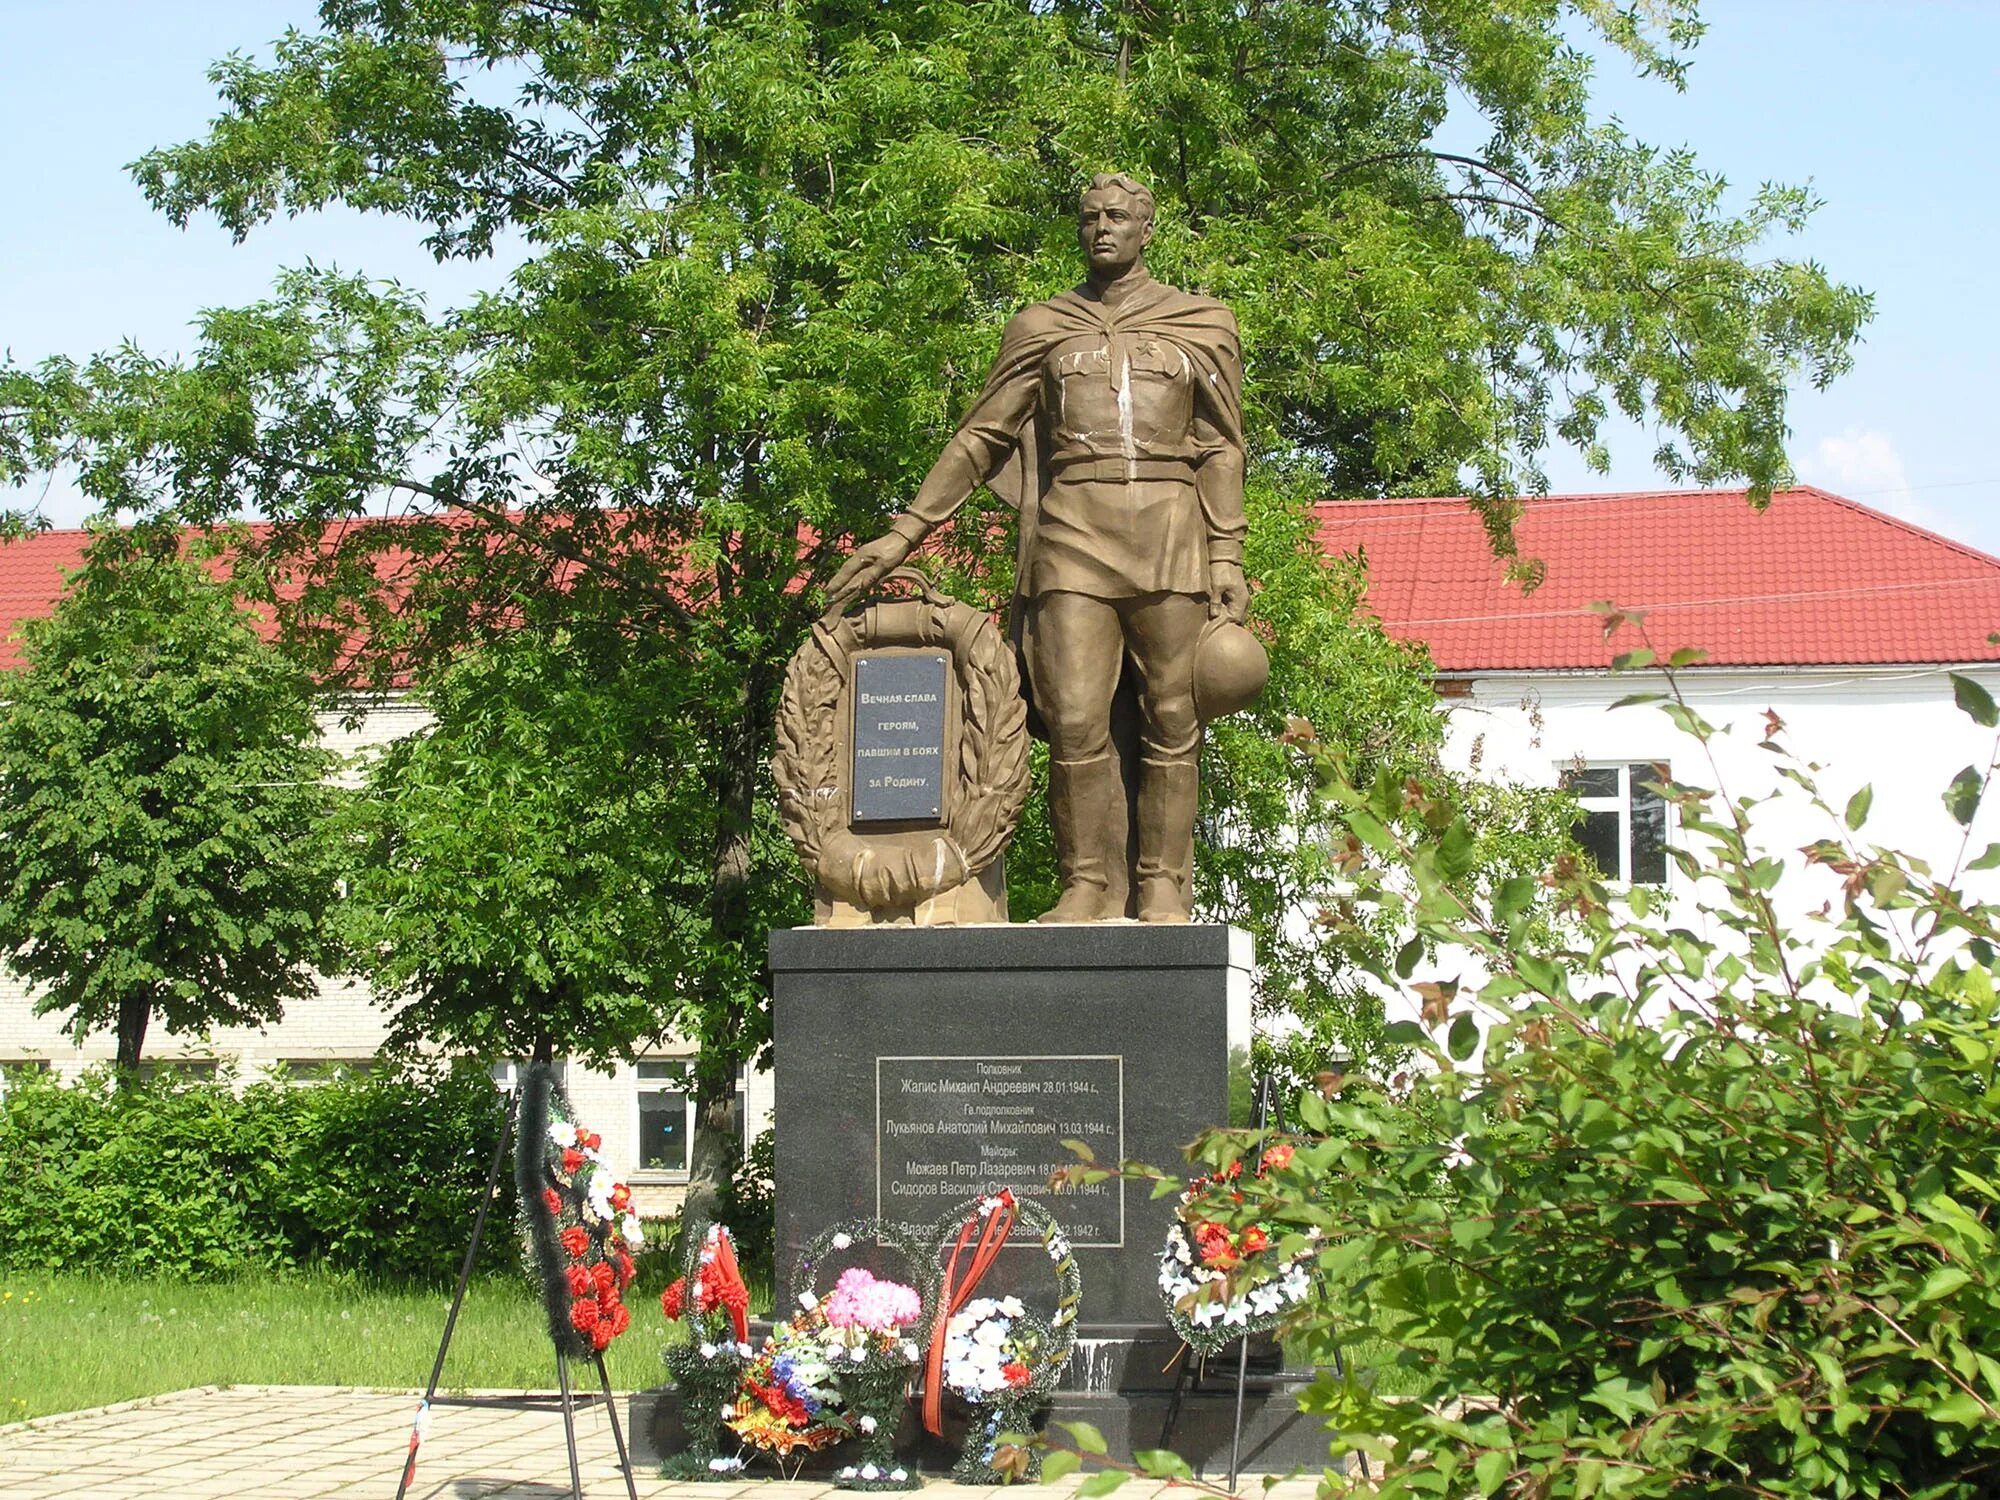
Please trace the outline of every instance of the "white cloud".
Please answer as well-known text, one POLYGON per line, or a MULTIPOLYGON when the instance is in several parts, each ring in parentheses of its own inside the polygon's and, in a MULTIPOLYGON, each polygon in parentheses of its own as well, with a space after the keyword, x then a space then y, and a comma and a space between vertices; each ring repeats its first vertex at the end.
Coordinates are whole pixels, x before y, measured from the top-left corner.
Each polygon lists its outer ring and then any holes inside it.
POLYGON ((1918 525, 1938 530, 1939 518, 1932 507, 1915 498, 1901 457, 1887 432, 1850 428, 1838 436, 1823 437, 1798 463, 1803 480, 1918 525))

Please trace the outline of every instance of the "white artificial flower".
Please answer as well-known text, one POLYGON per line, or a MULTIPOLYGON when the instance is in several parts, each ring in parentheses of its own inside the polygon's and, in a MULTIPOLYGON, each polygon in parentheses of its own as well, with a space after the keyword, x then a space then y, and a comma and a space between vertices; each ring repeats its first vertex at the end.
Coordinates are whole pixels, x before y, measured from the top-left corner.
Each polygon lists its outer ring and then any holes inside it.
POLYGON ((754 1351, 752 1345, 747 1342, 741 1342, 736 1345, 736 1350, 738 1354, 746 1359, 752 1357, 754 1351))
POLYGON ((918 1358, 920 1352, 916 1344, 912 1342, 905 1342, 902 1346, 902 1354, 905 1359, 914 1360, 918 1358))
POLYGON ((718 1407, 718 1414, 724 1421, 736 1416, 736 1405, 732 1402, 725 1402, 718 1407))
POLYGON ((831 1242, 832 1247, 837 1250, 844 1250, 850 1247, 853 1242, 851 1236, 843 1232, 834 1235, 831 1242))
POLYGON ((863 1415, 858 1422, 859 1431, 864 1434, 872 1434, 876 1431, 879 1424, 875 1416, 863 1415))
POLYGON ((907 1472, 901 1468, 897 1468, 890 1471, 889 1477, 892 1482, 903 1482, 907 1480, 907 1472))
POLYGON ((1023 1316, 1025 1310, 1024 1306, 1018 1298, 1010 1295, 999 1300, 997 1305, 1000 1312, 1011 1318, 1023 1316))
POLYGON ((644 1230, 643 1223, 636 1214, 628 1214, 621 1217, 619 1224, 619 1232, 629 1246, 636 1249, 642 1247, 644 1242, 644 1230))
POLYGON ((699 1347, 699 1355, 704 1360, 711 1360, 715 1355, 717 1346, 711 1342, 703 1342, 699 1347))
POLYGON ((867 1349, 863 1346, 858 1344, 849 1350, 852 1361, 857 1364, 864 1363, 867 1358, 867 1349))
POLYGON ((809 1291, 798 1294, 798 1304, 803 1310, 810 1311, 817 1307, 819 1300, 814 1293, 809 1291))
POLYGON ((1007 1329, 997 1321, 990 1319, 980 1324, 973 1332, 972 1337, 976 1344, 996 1348, 1005 1341, 1007 1329))
POLYGON ((548 1134, 552 1142, 560 1147, 573 1146, 577 1135, 577 1127, 570 1122, 552 1121, 548 1127, 548 1134))
POLYGON ((864 1480, 874 1480, 880 1477, 881 1472, 876 1465, 871 1462, 863 1465, 860 1472, 861 1476, 864 1480))
POLYGON ((856 1478, 858 1472, 855 1466, 849 1465, 839 1471, 838 1477, 842 1479, 851 1479, 856 1478))
POLYGON ((616 1213, 611 1202, 611 1194, 616 1185, 611 1174, 600 1166, 591 1171, 587 1180, 587 1195, 590 1206, 600 1220, 611 1221, 616 1213))

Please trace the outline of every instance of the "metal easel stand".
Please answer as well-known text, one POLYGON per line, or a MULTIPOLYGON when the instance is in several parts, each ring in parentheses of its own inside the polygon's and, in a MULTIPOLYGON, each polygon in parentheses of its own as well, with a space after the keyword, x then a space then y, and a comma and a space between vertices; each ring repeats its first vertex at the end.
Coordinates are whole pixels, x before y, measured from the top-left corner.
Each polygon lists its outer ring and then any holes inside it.
MULTIPOLYGON (((1247 1334, 1237 1340, 1234 1413, 1227 1488, 1234 1493, 1240 1474, 1241 1445, 1248 1378, 1249 1338, 1247 1334)), ((1179 1419, 1192 1368, 1196 1362, 1191 1350, 1185 1350, 1176 1377, 1162 1430, 1159 1446, 1168 1449, 1179 1419)), ((1282 1112, 1274 1079, 1266 1076, 1258 1080, 1251 1127, 1262 1132, 1274 1123, 1282 1127, 1282 1112)), ((1346 1373, 1343 1359, 1336 1349, 1332 1366, 1336 1376, 1344 1380, 1346 1373)), ((1357 1453, 1363 1479, 1371 1478, 1366 1455, 1357 1453)))
POLYGON ((638 1500, 633 1468, 623 1435, 602 1352, 591 1355, 602 1393, 573 1392, 567 1355, 558 1348, 556 1355, 559 1392, 555 1397, 525 1393, 518 1396, 438 1396, 437 1389, 492 1205, 496 1198, 500 1171, 514 1133, 516 1097, 511 1090, 503 1101, 504 1124, 490 1164, 486 1187, 474 1219, 471 1238, 462 1264, 429 1380, 415 1418, 406 1462, 396 1493, 396 1500, 404 1500, 413 1481, 419 1447, 433 1409, 445 1406, 539 1411, 560 1410, 563 1420, 572 1500, 583 1500, 575 1432, 575 1410, 601 1401, 608 1417, 629 1499, 638 1500))

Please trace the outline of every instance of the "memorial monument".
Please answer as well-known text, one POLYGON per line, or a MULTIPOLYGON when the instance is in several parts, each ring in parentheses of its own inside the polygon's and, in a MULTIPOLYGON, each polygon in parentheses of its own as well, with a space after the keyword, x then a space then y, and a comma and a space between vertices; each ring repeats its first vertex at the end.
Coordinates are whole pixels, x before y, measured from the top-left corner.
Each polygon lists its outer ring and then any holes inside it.
POLYGON ((1192 906, 1192 844, 1201 720, 1236 710, 1256 697, 1267 669, 1262 648, 1245 628, 1242 357, 1234 316, 1222 304, 1153 281, 1144 258, 1154 233, 1153 194, 1128 176, 1097 175, 1079 201, 1079 240, 1089 269, 1085 284, 1013 316, 985 388, 906 509, 885 535, 859 547, 828 588, 835 608, 876 585, 984 482, 1019 511, 1013 623, 1033 704, 1050 744, 1049 795, 1063 894, 1043 920, 1078 923, 1132 915, 1145 922, 1187 922, 1192 906), (1136 731, 1137 757, 1119 753, 1136 731), (1133 692, 1121 699, 1120 682, 1129 670, 1133 692))
MULTIPOLYGON (((1269 667, 1245 621, 1242 359, 1234 317, 1220 303, 1154 282, 1144 260, 1153 232, 1153 195, 1127 176, 1100 175, 1080 195, 1085 283, 1013 317, 984 390, 889 533, 861 545, 829 586, 830 608, 787 670, 774 769, 784 819, 819 890, 815 926, 772 933, 778 1265, 782 1277, 821 1226, 858 1215, 918 1225, 965 1198, 1004 1187, 1042 1202, 1061 1225, 1083 1274, 1073 1407, 1133 1447, 1156 1447, 1176 1350, 1158 1290, 1158 1259, 1174 1204, 1120 1178, 1051 1197, 1048 1180, 1080 1141, 1100 1162, 1147 1161, 1173 1170, 1185 1142, 1229 1119, 1233 1080, 1247 1064, 1252 953, 1247 932, 1189 921, 1201 724, 1253 701, 1269 667), (1008 627, 932 592, 903 562, 983 482, 1019 508, 1016 583, 1008 627), (1063 892, 1043 925, 1008 924, 1000 860, 1025 793, 1025 736, 1030 725, 1050 743, 1050 803, 1063 892), (859 604, 900 571, 922 595, 859 604)), ((1009 1240, 988 1281, 1030 1299, 1046 1258, 1009 1240)))

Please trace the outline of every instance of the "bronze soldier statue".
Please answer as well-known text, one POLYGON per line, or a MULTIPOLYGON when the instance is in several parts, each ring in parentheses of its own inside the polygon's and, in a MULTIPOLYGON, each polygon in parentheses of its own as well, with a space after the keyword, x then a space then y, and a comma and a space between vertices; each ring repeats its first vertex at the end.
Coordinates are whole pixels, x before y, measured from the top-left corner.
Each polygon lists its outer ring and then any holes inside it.
MULTIPOLYGON (((1042 920, 1073 922, 1125 917, 1133 886, 1140 921, 1188 921, 1201 716, 1196 703, 1196 649, 1223 623, 1241 626, 1246 614, 1240 345, 1234 316, 1222 304, 1152 280, 1143 254, 1154 233, 1154 197, 1124 174, 1093 177, 1080 199, 1079 238, 1089 267, 1086 283, 1011 318, 987 384, 909 505, 883 536, 859 547, 828 588, 836 605, 873 587, 983 482, 1020 509, 1015 618, 1031 697, 1050 741, 1050 802, 1062 883, 1060 902, 1042 920), (1113 703, 1128 662, 1135 675, 1139 716, 1136 788, 1129 788, 1113 730, 1113 703), (1136 859, 1128 869, 1129 818, 1136 813, 1136 859)), ((1243 645, 1217 651, 1263 651, 1239 629, 1243 645)))

